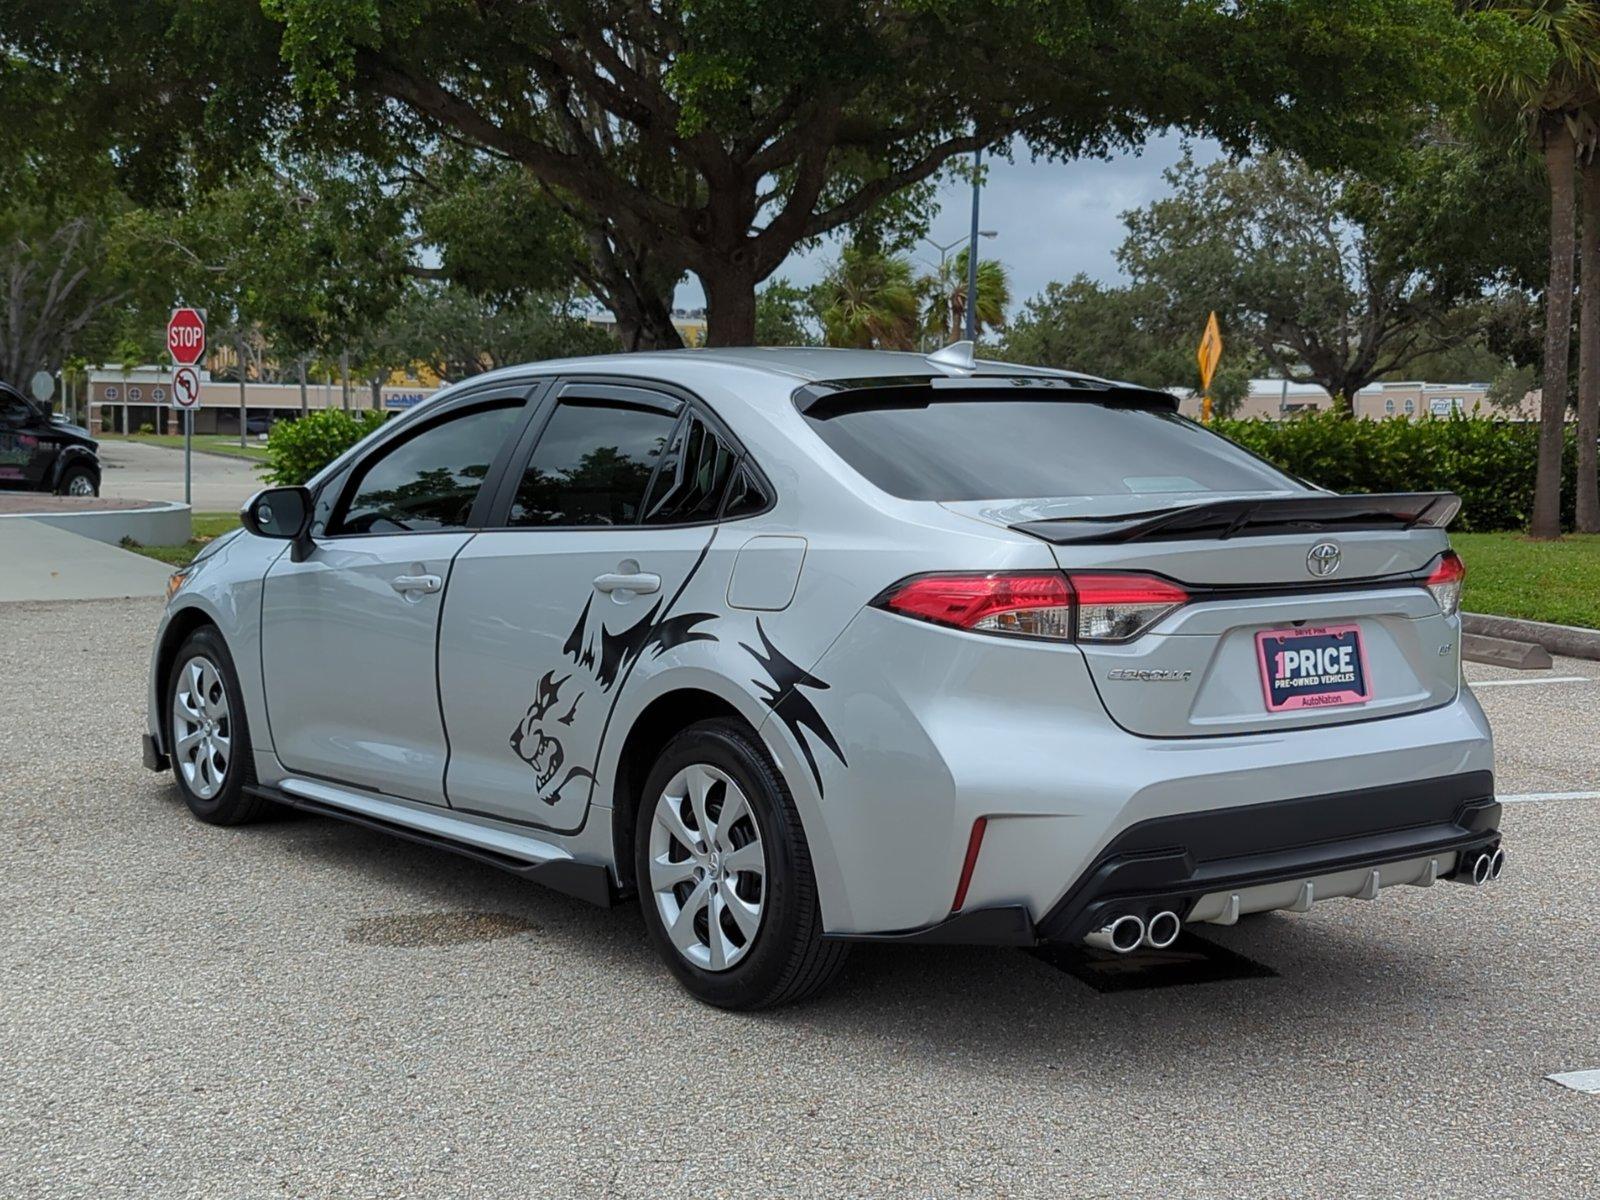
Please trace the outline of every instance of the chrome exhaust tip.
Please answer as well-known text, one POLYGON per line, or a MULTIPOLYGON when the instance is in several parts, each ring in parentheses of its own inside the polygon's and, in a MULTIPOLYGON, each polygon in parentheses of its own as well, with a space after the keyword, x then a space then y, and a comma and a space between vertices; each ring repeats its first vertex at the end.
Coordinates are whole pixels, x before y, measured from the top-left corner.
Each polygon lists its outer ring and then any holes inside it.
POLYGON ((1181 920, 1176 913, 1169 910, 1160 912, 1150 918, 1145 930, 1145 944, 1154 949, 1165 949, 1171 946, 1178 938, 1181 932, 1181 920))
POLYGON ((1457 865, 1449 877, 1452 881, 1473 886, 1482 886, 1492 878, 1493 855, 1489 850, 1463 851, 1458 857, 1457 865))
POLYGON ((1138 948, 1144 941, 1146 934, 1145 924, 1141 918, 1130 914, 1117 918, 1107 925, 1087 935, 1084 940, 1087 945, 1120 954, 1126 954, 1138 948))
POLYGON ((1499 879, 1504 869, 1506 858, 1505 851, 1500 847, 1496 847, 1489 861, 1488 874, 1488 879, 1493 882, 1499 879))

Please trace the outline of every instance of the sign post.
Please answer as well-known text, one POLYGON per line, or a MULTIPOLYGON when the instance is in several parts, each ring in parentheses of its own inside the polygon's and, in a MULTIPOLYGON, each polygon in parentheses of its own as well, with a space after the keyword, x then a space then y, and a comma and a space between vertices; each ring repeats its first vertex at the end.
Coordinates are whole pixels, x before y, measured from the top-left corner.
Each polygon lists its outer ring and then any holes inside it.
POLYGON ((1211 311, 1196 355, 1203 388, 1202 421, 1208 424, 1211 420, 1213 404, 1211 394, 1211 385, 1217 365, 1223 352, 1223 342, 1216 313, 1211 311))
POLYGON ((203 356, 205 348, 205 317, 194 308, 185 306, 174 310, 169 320, 167 331, 168 348, 175 366, 171 391, 171 404, 184 414, 184 464, 185 502, 192 507, 192 446, 193 412, 200 400, 200 383, 196 366, 203 356))

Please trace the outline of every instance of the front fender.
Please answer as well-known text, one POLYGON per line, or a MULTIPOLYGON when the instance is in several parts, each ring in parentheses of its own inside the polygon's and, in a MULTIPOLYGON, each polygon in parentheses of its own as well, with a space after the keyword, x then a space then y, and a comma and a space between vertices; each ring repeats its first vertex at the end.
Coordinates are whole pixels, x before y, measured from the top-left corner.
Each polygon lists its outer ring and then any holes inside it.
POLYGON ((269 778, 275 759, 263 682, 260 645, 260 621, 263 579, 270 564, 287 549, 285 544, 243 534, 230 538, 225 544, 191 565, 186 580, 165 611, 158 626, 152 652, 148 696, 150 730, 164 750, 164 718, 161 710, 164 680, 183 638, 199 623, 215 624, 226 642, 238 674, 253 751, 261 778, 269 778))
POLYGON ((58 488, 60 480, 70 466, 80 464, 88 467, 93 473, 97 491, 100 484, 102 475, 99 461, 95 453, 84 447, 76 445, 66 445, 57 453, 47 484, 48 490, 53 492, 58 488))

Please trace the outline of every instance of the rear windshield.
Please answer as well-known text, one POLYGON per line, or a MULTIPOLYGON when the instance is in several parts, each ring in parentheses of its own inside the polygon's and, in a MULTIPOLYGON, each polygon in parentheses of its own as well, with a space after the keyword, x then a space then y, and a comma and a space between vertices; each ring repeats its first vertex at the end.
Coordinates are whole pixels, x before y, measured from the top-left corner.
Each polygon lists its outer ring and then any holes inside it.
POLYGON ((893 400, 858 408, 844 398, 810 409, 805 416, 824 441, 864 478, 895 496, 911 500, 953 501, 1124 495, 1169 492, 1243 492, 1303 490, 1303 485, 1194 422, 1170 412, 1045 395, 1024 398, 1012 393, 1001 396, 893 400))

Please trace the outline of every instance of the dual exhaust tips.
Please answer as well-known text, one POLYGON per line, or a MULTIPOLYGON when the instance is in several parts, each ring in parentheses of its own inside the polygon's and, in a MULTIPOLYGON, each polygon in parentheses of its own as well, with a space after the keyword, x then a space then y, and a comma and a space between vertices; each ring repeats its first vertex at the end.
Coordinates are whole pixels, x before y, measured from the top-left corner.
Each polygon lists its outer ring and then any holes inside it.
MULTIPOLYGON (((1086 945, 1120 954, 1126 954, 1143 947, 1160 950, 1172 946, 1180 936, 1182 921, 1174 911, 1163 910, 1150 917, 1148 922, 1134 914, 1121 915, 1083 939, 1086 945)), ((1499 879, 1504 869, 1506 858, 1504 848, 1496 846, 1462 854, 1450 879, 1474 886, 1481 886, 1499 879)))
POLYGON ((1503 848, 1497 847, 1462 854, 1455 870, 1450 877, 1453 881, 1477 887, 1498 880, 1503 872, 1506 856, 1503 848))
POLYGON ((1181 920, 1174 911, 1160 911, 1147 921, 1136 915, 1129 914, 1118 917, 1102 928, 1087 935, 1084 940, 1087 945, 1120 954, 1129 953, 1143 946, 1158 950, 1170 947, 1177 939, 1181 931, 1181 920))

